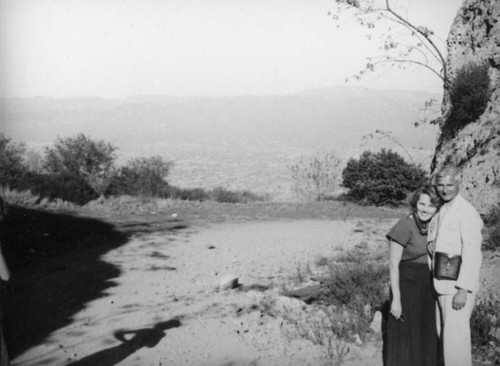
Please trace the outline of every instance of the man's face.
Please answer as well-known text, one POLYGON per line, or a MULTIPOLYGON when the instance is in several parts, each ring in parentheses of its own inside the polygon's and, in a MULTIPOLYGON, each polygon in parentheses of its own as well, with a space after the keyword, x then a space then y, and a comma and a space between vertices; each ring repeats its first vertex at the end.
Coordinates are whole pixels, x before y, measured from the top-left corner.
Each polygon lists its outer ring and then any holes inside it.
POLYGON ((449 202, 455 198, 459 192, 459 184, 455 177, 451 176, 444 176, 446 177, 441 177, 437 179, 436 186, 437 191, 440 196, 445 202, 449 202))

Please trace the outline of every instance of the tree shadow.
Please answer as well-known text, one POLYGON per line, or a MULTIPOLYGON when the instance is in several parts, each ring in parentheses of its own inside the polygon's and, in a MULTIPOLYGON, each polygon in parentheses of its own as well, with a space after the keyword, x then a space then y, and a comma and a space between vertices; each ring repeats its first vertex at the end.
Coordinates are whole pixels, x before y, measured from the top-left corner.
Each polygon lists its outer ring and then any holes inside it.
POLYGON ((12 274, 6 293, 6 329, 9 353, 14 358, 26 350, 40 343, 52 332, 71 323, 73 315, 84 309, 85 304, 93 300, 106 296, 105 291, 116 284, 112 281, 120 275, 120 268, 101 260, 101 256, 111 250, 125 244, 136 231, 141 231, 139 227, 122 229, 110 223, 94 218, 78 216, 74 213, 36 210, 12 206, 0 232, 0 240, 12 274))
POLYGON ((167 321, 158 323, 151 328, 146 328, 135 330, 130 330, 118 331, 114 333, 114 337, 122 343, 114 347, 99 351, 80 360, 68 364, 68 366, 112 366, 117 364, 125 359, 143 347, 154 348, 166 334, 165 331, 169 329, 179 327, 182 323, 177 319, 172 319, 167 321), (133 336, 128 339, 127 336, 133 336))

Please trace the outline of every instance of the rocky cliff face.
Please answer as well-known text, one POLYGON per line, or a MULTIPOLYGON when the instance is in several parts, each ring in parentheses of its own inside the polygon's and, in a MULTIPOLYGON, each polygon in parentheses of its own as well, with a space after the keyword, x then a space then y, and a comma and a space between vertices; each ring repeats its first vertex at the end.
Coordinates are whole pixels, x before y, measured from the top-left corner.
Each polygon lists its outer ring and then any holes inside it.
MULTIPOLYGON (((490 83, 490 95, 484 109, 479 117, 460 130, 457 135, 452 138, 446 138, 442 124, 441 133, 431 169, 433 172, 446 163, 452 163, 458 165, 462 170, 462 194, 482 213, 486 213, 492 205, 496 205, 500 200, 500 0, 465 0, 454 21, 447 40, 448 50, 447 67, 452 80, 462 68, 468 65, 486 65, 490 83)), ((454 104, 445 97, 442 108, 444 118, 449 116, 454 104)))

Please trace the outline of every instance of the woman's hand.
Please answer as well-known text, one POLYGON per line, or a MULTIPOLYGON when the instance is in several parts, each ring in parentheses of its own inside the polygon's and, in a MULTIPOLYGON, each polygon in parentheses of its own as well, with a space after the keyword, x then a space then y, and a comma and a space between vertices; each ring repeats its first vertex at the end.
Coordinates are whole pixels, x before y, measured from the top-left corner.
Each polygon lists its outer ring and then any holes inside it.
POLYGON ((401 317, 402 311, 401 301, 397 299, 393 299, 391 303, 391 307, 390 312, 396 319, 399 319, 401 317))

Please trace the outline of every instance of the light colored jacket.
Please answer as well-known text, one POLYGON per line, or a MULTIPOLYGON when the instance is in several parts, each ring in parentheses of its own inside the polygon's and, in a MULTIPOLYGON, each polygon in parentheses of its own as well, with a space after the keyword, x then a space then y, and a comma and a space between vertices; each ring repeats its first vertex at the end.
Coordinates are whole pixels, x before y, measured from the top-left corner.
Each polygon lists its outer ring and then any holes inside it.
POLYGON ((459 275, 456 281, 450 280, 439 280, 434 277, 434 286, 438 294, 456 294, 457 288, 461 288, 473 293, 477 292, 479 288, 479 278, 482 259, 481 247, 482 241, 482 236, 481 232, 483 223, 478 213, 474 207, 459 194, 450 202, 445 204, 431 222, 428 237, 428 241, 434 241, 436 251, 454 255, 458 254, 462 256, 462 262, 459 275))

